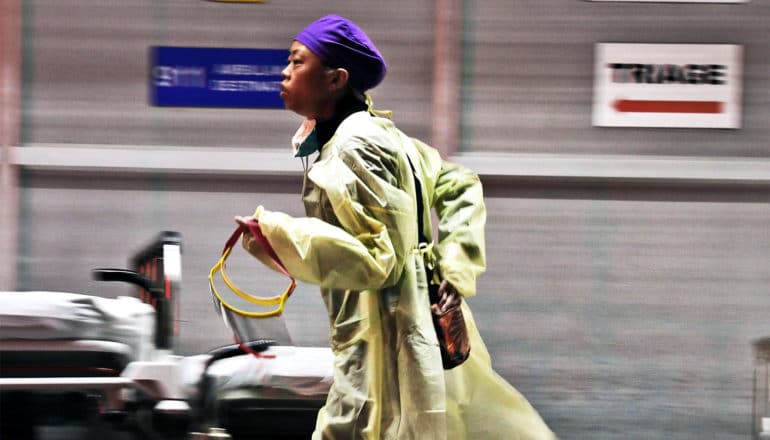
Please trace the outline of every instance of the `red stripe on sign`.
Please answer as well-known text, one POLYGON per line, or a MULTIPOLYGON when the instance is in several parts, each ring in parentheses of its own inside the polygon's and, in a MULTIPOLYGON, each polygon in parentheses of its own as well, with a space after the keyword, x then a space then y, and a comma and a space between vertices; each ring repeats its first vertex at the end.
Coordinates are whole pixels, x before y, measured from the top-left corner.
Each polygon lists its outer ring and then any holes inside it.
POLYGON ((689 113, 714 114, 723 112, 723 103, 716 101, 673 101, 651 100, 629 100, 621 99, 614 102, 613 107, 617 112, 638 113, 689 113))

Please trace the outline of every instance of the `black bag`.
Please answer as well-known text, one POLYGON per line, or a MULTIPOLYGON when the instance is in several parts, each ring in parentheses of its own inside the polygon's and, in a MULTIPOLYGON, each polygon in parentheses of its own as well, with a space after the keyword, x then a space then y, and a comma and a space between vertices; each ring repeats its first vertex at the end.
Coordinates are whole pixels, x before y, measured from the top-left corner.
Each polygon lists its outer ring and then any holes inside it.
POLYGON ((431 303, 431 313, 438 340, 441 353, 443 368, 448 370, 460 365, 467 359, 470 353, 470 344, 467 329, 461 307, 462 297, 456 305, 445 311, 441 312, 437 304, 439 300, 438 285, 430 283, 429 287, 431 303))

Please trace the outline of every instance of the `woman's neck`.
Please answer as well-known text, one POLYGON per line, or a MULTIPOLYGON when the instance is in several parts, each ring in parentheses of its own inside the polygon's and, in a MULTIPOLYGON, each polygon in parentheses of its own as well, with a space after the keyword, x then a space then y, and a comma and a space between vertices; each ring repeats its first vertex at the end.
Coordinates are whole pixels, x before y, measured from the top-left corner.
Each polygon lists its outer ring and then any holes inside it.
POLYGON ((356 112, 366 110, 368 106, 352 93, 348 93, 339 100, 336 105, 332 116, 327 119, 318 119, 316 122, 316 136, 321 146, 327 143, 331 138, 342 121, 350 115, 356 112))

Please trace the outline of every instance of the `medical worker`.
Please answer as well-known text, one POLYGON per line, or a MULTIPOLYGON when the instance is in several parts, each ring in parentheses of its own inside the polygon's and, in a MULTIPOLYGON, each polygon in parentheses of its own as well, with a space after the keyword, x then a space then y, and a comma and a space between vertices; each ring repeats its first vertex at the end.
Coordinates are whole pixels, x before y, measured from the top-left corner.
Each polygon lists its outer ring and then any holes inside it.
MULTIPOLYGON (((465 301, 462 306, 470 335, 471 353, 464 365, 444 371, 431 318, 425 267, 434 263, 442 279, 439 293, 445 306, 476 294, 476 279, 485 269, 484 233, 485 209, 480 181, 472 171, 443 160, 435 149, 402 133, 384 113, 374 110, 365 92, 381 83, 386 73, 386 62, 368 36, 352 21, 331 14, 308 25, 292 42, 280 92, 287 108, 306 118, 293 140, 296 157, 318 156, 305 170, 303 197, 307 217, 298 218, 259 207, 254 215, 263 234, 291 275, 300 280, 320 286, 330 325, 330 342, 334 355, 334 379, 325 405, 319 412, 313 439, 466 439, 523 440, 556 438, 538 414, 522 395, 492 370, 490 358, 465 301), (420 182, 423 206, 435 209, 439 221, 436 247, 419 248, 415 174, 420 182)), ((271 264, 251 235, 244 236, 243 247, 267 264, 271 264)), ((424 235, 430 239, 433 234, 429 209, 424 210, 424 235)))

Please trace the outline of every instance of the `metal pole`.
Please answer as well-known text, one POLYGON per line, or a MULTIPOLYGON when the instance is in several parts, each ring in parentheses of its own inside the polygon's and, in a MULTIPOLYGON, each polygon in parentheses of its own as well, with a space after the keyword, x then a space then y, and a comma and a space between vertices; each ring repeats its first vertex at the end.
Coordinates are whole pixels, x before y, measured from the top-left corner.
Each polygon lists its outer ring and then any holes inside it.
POLYGON ((0 0, 2 7, 0 15, 0 290, 13 290, 16 285, 17 237, 18 229, 18 166, 14 165, 13 154, 14 148, 20 144, 21 54, 21 34, 22 0, 0 0))
POLYGON ((434 62, 432 124, 432 146, 440 151, 444 158, 448 158, 457 152, 459 143, 460 107, 461 61, 462 23, 461 17, 462 7, 462 0, 435 0, 434 23, 434 62))

